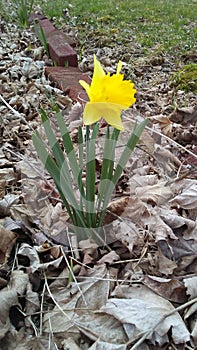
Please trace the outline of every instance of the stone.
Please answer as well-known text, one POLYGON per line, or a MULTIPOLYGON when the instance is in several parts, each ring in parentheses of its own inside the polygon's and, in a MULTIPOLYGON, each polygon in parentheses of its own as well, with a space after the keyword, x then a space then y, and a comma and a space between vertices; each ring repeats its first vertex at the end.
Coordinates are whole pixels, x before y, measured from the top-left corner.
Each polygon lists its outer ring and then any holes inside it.
POLYGON ((47 41, 49 49, 49 53, 52 60, 59 66, 63 66, 68 65, 68 66, 77 67, 78 65, 77 53, 76 52, 66 41, 66 39, 64 35, 61 31, 57 30, 53 31, 47 35, 47 41))
POLYGON ((53 82, 54 82, 56 86, 67 94, 72 100, 76 102, 77 101, 81 103, 85 103, 88 101, 88 97, 85 91, 81 85, 79 84, 79 80, 85 80, 88 84, 92 83, 90 78, 87 74, 83 73, 76 67, 67 67, 69 68, 61 67, 46 67, 45 69, 45 73, 48 78, 53 82))

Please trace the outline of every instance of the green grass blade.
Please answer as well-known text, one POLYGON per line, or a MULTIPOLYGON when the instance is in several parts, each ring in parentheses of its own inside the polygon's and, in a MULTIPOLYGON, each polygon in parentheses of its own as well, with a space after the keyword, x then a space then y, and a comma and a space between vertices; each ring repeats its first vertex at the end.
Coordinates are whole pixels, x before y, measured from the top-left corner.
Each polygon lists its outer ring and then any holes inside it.
POLYGON ((36 34, 38 37, 46 52, 48 58, 50 58, 49 48, 48 45, 45 33, 42 27, 40 20, 37 23, 34 19, 34 29, 36 33, 36 34), (38 25, 39 23, 39 27, 38 29, 38 25))

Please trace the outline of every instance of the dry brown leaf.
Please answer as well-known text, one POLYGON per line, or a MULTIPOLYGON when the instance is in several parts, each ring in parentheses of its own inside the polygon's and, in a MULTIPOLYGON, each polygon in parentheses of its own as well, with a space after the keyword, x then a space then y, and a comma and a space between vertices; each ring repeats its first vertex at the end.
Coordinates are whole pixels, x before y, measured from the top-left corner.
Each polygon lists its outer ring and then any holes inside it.
POLYGON ((3 339, 6 334, 9 330, 11 326, 10 318, 9 317, 9 313, 11 306, 18 305, 18 297, 19 295, 23 295, 26 289, 26 287, 28 283, 28 275, 26 274, 22 271, 13 271, 11 275, 10 281, 7 287, 0 291, 0 339, 3 339))
POLYGON ((162 132, 166 135, 170 137, 172 137, 173 133, 172 135, 172 123, 168 117, 164 115, 160 114, 161 115, 155 115, 151 117, 148 118, 154 123, 159 123, 159 125, 161 129, 162 132))
POLYGON ((161 251, 159 249, 158 260, 158 266, 159 272, 165 275, 166 276, 172 276, 173 273, 177 267, 177 263, 175 261, 171 260, 164 255, 163 255, 161 251))
POLYGON ((98 246, 93 240, 87 239, 88 240, 83 240, 79 242, 79 247, 82 251, 83 257, 83 264, 87 265, 93 262, 98 256, 98 246))
MULTIPOLYGON (((114 241, 118 240, 122 242, 128 249, 131 253, 133 251, 133 247, 138 244, 140 236, 139 228, 133 223, 130 221, 122 220, 124 221, 122 221, 117 220, 113 222, 113 225, 114 241)), ((113 238, 112 240, 108 242, 110 243, 113 242, 113 238)))
POLYGON ((16 241, 18 236, 16 233, 6 229, 1 225, 0 226, 0 263, 2 264, 6 262, 10 255, 12 249, 16 241))
POLYGON ((120 258, 118 254, 117 255, 115 251, 112 251, 102 257, 100 260, 98 260, 97 264, 100 265, 105 264, 103 263, 111 264, 115 261, 121 260, 120 259, 120 258))
POLYGON ((127 205, 129 201, 129 197, 124 197, 115 200, 109 203, 107 208, 107 212, 104 218, 103 225, 106 225, 111 223, 112 221, 117 219, 117 217, 122 215, 122 214, 126 209, 127 205))
MULTIPOLYGON (((178 312, 175 312, 169 316, 164 321, 163 317, 172 312, 174 308, 170 302, 159 296, 146 287, 137 285, 136 287, 124 286, 122 288, 122 292, 125 297, 121 299, 113 298, 109 299, 106 306, 102 307, 102 311, 113 316, 120 321, 123 325, 127 326, 125 329, 130 340, 135 339, 138 333, 139 335, 147 333, 147 338, 154 343, 155 341, 160 345, 161 345, 169 341, 168 337, 168 333, 171 329, 173 341, 177 344, 184 343, 190 340, 190 334, 178 312)), ((116 289, 112 295, 116 297, 116 289)))
POLYGON ((156 147, 154 153, 154 157, 158 163, 159 167, 165 171, 163 172, 167 172, 168 175, 172 176, 172 175, 177 173, 177 169, 181 166, 181 161, 170 151, 162 146, 156 145, 156 147))
POLYGON ((189 107, 185 108, 176 108, 176 110, 172 112, 170 116, 170 120, 171 120, 177 123, 179 122, 180 123, 183 125, 188 125, 186 124, 190 123, 194 121, 194 122, 196 121, 197 113, 197 108, 189 107))
POLYGON ((166 185, 166 182, 162 181, 161 181, 154 185, 149 185, 141 187, 137 187, 135 191, 135 195, 143 201, 146 202, 153 203, 159 205, 165 203, 169 200, 172 195, 172 193, 169 186, 166 185))
POLYGON ((188 219, 178 214, 176 210, 171 210, 168 208, 161 208, 160 211, 160 215, 162 219, 167 225, 173 229, 179 228, 185 225, 188 229, 190 232, 195 228, 196 224, 193 220, 188 219))
POLYGON ((11 194, 6 194, 2 200, 0 200, 0 218, 2 218, 10 215, 10 209, 12 206, 13 205, 18 203, 19 201, 19 196, 17 195, 11 194))
POLYGON ((173 232, 173 231, 162 219, 158 214, 158 213, 157 209, 151 209, 151 215, 148 217, 142 217, 141 220, 144 224, 148 225, 150 231, 154 233, 156 241, 165 240, 169 237, 172 239, 177 240, 177 238, 173 232))
POLYGON ((140 187, 151 186, 156 185, 158 181, 158 176, 156 175, 143 175, 135 174, 137 175, 133 175, 129 181, 130 189, 131 194, 134 194, 136 189, 136 188, 140 187))
MULTIPOLYGON (((188 307, 184 317, 187 321, 188 323, 190 320, 190 326, 192 331, 191 334, 193 341, 194 339, 194 343, 197 347, 197 322, 196 318, 197 306, 197 302, 195 302, 195 303, 188 307), (190 319, 191 316, 193 316, 193 318, 190 319)), ((191 297, 188 299, 193 299, 197 297, 197 278, 196 276, 192 276, 194 277, 184 279, 184 283, 187 290, 187 294, 191 297)))
MULTIPOLYGON (((108 343, 109 342, 104 342, 98 339, 88 350, 125 350, 127 349, 127 345, 121 344, 123 345, 108 343)), ((148 350, 148 348, 146 348, 143 347, 139 350, 148 350)))
POLYGON ((143 280, 143 283, 148 287, 159 295, 172 302, 179 303, 184 303, 188 300, 187 299, 185 288, 183 284, 175 278, 167 279, 162 278, 153 276, 145 276, 143 280))
MULTIPOLYGON (((23 256, 28 257, 29 261, 30 259, 30 264, 29 269, 28 267, 29 272, 33 273, 36 271, 47 271, 50 267, 50 270, 53 270, 58 268, 61 263, 63 259, 63 256, 57 257, 59 258, 53 258, 51 255, 51 261, 45 263, 41 263, 40 260, 36 247, 33 247, 25 243, 23 243, 19 249, 18 252, 18 257, 23 256)), ((58 253, 60 250, 59 245, 58 247, 58 253)))
POLYGON ((193 183, 190 187, 182 191, 182 193, 178 195, 170 201, 172 205, 176 204, 182 208, 187 209, 193 209, 197 207, 197 187, 196 183, 193 183))
POLYGON ((63 340, 62 344, 63 348, 62 350, 81 350, 76 343, 71 337, 67 337, 69 338, 63 340))

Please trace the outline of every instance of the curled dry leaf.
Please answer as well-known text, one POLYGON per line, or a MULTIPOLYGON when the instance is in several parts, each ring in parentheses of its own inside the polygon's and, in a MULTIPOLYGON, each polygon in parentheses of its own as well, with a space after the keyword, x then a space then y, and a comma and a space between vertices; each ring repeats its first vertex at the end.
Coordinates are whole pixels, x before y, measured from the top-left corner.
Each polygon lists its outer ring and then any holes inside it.
POLYGON ((111 223, 112 221, 117 219, 117 217, 122 215, 122 214, 126 209, 127 205, 129 201, 129 197, 124 197, 115 200, 109 203, 107 208, 107 212, 104 219, 103 224, 104 225, 111 223))
POLYGON ((132 176, 130 180, 129 179, 130 191, 131 193, 135 193, 135 190, 140 187, 151 186, 157 184, 158 180, 158 178, 156 174, 152 175, 143 175, 137 174, 133 176, 132 176))
POLYGON ((177 263, 174 261, 168 258, 164 255, 163 255, 161 251, 159 249, 158 258, 158 268, 160 273, 166 276, 171 276, 177 267, 177 263))
POLYGON ((197 108, 189 107, 185 108, 176 108, 176 110, 172 112, 170 116, 170 120, 171 120, 177 123, 181 123, 182 125, 186 125, 189 123, 195 122, 197 117, 197 108))
POLYGON ((3 217, 9 216, 10 214, 10 209, 12 206, 13 205, 18 203, 19 201, 19 196, 17 195, 11 194, 6 194, 2 200, 0 200, 0 218, 3 217))
POLYGON ((158 214, 156 209, 151 209, 151 215, 148 217, 142 218, 142 222, 144 222, 144 224, 148 225, 150 231, 154 233, 156 240, 156 241, 165 240, 169 237, 172 239, 177 240, 177 238, 173 231, 162 219, 158 214))
MULTIPOLYGON (((28 269, 30 273, 31 272, 33 273, 36 271, 46 271, 49 267, 53 270, 59 267, 60 264, 63 259, 63 257, 61 256, 57 258, 52 256, 52 253, 50 256, 51 261, 45 263, 41 263, 39 255, 36 247, 33 247, 25 243, 23 244, 22 244, 18 251, 18 259, 21 256, 27 257, 30 261, 30 265, 28 269)), ((51 246, 52 252, 54 252, 55 256, 57 255, 57 250, 59 254, 60 248, 58 246, 56 250, 53 246, 52 248, 51 246)), ((48 249, 44 250, 46 253, 50 253, 50 249, 46 248, 48 249)))
POLYGON ((170 151, 162 146, 156 145, 154 153, 154 157, 158 163, 158 164, 168 175, 172 176, 172 175, 177 173, 177 169, 181 166, 181 161, 170 151))
POLYGON ((172 123, 168 117, 164 115, 160 114, 161 115, 155 115, 151 117, 148 118, 154 123, 158 123, 161 129, 162 133, 170 137, 172 137, 173 133, 172 135, 172 123))
POLYGON ((115 236, 116 240, 120 240, 128 249, 131 253, 133 251, 133 247, 139 243, 140 239, 140 234, 139 229, 135 224, 131 222, 123 221, 120 222, 117 220, 113 222, 113 227, 115 234, 115 236))

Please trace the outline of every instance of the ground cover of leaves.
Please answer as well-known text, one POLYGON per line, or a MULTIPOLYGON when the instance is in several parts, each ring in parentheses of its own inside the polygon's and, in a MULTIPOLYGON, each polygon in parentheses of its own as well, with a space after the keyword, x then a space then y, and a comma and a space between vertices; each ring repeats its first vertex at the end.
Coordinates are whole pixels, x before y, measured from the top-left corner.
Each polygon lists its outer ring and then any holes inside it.
MULTIPOLYGON (((1 95, 0 116, 0 315, 0 350, 46 349, 99 350, 110 349, 117 350, 136 349, 140 350, 159 349, 195 349, 197 345, 197 325, 196 321, 197 299, 197 229, 196 221, 197 193, 196 167, 197 163, 196 97, 194 92, 178 90, 171 85, 171 78, 177 68, 174 58, 156 50, 144 57, 137 50, 132 70, 125 61, 123 69, 126 77, 132 78, 137 88, 137 103, 133 108, 124 113, 125 132, 122 136, 117 151, 117 157, 128 133, 136 121, 146 116, 151 120, 119 182, 105 219, 106 246, 100 246, 88 239, 78 242, 68 222, 68 217, 49 177, 38 160, 31 139, 32 132, 38 127, 41 131, 39 110, 41 106, 47 110, 55 129, 54 104, 58 104, 68 123, 72 137, 76 139, 77 125, 81 123, 81 105, 73 102, 45 78, 44 66, 51 63, 45 56, 42 48, 31 30, 20 31, 15 25, 1 21, 0 74, 0 91, 1 95)), ((93 41, 87 43, 80 66, 82 70, 91 73, 93 68, 93 52, 109 72, 113 72, 124 48, 98 46, 93 41)), ((196 54, 188 54, 180 58, 182 65, 196 61, 196 54)), ((99 157, 102 146, 104 130, 101 129, 97 155, 98 175, 101 161, 99 157)))

